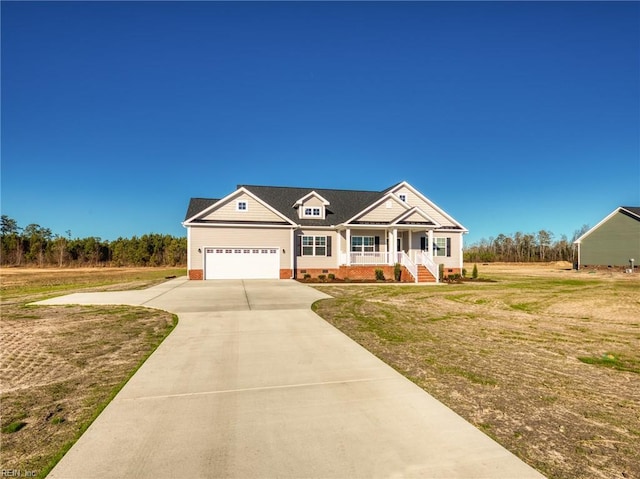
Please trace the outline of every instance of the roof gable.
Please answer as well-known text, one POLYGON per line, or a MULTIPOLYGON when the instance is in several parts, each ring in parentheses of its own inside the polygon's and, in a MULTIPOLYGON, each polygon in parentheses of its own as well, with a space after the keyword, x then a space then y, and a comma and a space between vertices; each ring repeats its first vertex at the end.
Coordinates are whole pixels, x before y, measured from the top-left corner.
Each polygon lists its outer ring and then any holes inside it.
POLYGON ((436 227, 440 227, 441 225, 430 217, 423 211, 417 207, 413 207, 404 213, 399 217, 393 221, 393 224, 423 224, 432 225, 436 227))
POLYGON ((426 197, 418 190, 405 181, 388 188, 387 193, 398 195, 402 193, 409 193, 407 200, 410 206, 417 206, 436 222, 440 224, 442 228, 453 229, 458 229, 464 232, 469 232, 465 227, 433 202, 426 197))
POLYGON ((314 190, 309 193, 303 197, 299 199, 294 203, 294 207, 296 206, 300 206, 304 204, 314 197, 318 200, 319 200, 322 205, 326 206, 330 205, 330 202, 323 197, 314 190))
POLYGON ((586 238, 616 215, 616 214, 621 213, 635 220, 640 221, 640 207, 626 207, 622 206, 617 208, 608 215, 602 220, 573 242, 575 244, 579 244, 586 238))
MULTIPOLYGON (((254 222, 258 223, 262 222, 269 223, 278 222, 283 223, 296 224, 278 211, 251 192, 241 187, 225 197, 214 202, 207 207, 192 215, 185 220, 185 224, 196 222, 204 223, 209 222, 254 222), (247 210, 242 212, 236 211, 235 201, 244 201, 248 203, 250 199, 254 205, 253 209, 249 203, 247 210), (240 217, 246 213, 246 217, 240 217)), ((198 204, 204 205, 204 202, 198 204)))
POLYGON ((410 209, 407 204, 394 195, 390 194, 386 194, 373 203, 369 205, 363 210, 344 223, 389 223, 410 209))

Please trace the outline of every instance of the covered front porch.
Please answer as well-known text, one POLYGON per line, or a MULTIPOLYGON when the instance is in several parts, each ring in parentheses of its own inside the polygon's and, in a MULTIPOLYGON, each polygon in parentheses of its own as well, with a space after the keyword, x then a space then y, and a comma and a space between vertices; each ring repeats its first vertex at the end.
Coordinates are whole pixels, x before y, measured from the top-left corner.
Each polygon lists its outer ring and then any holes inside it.
POLYGON ((434 259, 434 235, 433 228, 417 227, 393 228, 375 228, 372 224, 362 228, 346 228, 338 233, 339 264, 346 267, 394 265, 398 263, 405 267, 416 282, 429 281, 428 277, 432 277, 439 283, 439 269, 434 259))

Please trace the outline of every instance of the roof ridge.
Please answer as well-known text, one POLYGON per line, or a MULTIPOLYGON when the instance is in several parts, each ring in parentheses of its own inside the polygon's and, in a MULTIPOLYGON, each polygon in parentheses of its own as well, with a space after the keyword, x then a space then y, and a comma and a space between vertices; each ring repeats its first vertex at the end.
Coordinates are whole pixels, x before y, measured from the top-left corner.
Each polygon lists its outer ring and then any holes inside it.
POLYGON ((352 189, 330 188, 315 187, 295 186, 282 186, 260 185, 256 185, 240 184, 236 186, 238 189, 243 187, 247 188, 256 187, 260 188, 287 189, 296 189, 313 191, 316 190, 333 191, 356 192, 377 193, 381 193, 387 190, 374 190, 352 189))

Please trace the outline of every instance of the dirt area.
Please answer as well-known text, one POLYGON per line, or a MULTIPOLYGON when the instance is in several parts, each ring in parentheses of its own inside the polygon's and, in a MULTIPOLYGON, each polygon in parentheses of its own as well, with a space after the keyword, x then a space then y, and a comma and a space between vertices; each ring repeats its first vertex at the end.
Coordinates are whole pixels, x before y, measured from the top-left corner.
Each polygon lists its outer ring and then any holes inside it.
POLYGON ((181 270, 117 268, 51 270, 47 269, 4 269, 0 270, 2 276, 0 335, 0 377, 2 408, 2 425, 0 466, 3 471, 19 471, 22 477, 35 472, 41 478, 89 425, 139 366, 175 326, 176 318, 171 314, 150 309, 119 306, 98 307, 80 306, 43 307, 27 305, 32 301, 69 292, 96 290, 139 288, 157 283, 165 277, 180 274, 181 270))
POLYGON ((490 436, 550 478, 640 478, 640 282, 640 274, 601 271, 596 273, 571 271, 569 264, 517 265, 499 264, 478 265, 480 276, 498 281, 429 286, 331 285, 316 287, 336 298, 318 302, 315 307, 319 314, 490 436))

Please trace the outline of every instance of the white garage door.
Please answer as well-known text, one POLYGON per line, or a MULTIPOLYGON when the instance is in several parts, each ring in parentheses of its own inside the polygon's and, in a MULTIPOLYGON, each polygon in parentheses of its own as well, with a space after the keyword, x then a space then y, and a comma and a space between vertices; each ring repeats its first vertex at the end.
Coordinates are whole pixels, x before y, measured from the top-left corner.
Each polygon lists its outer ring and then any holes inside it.
POLYGON ((270 247, 266 248, 205 248, 205 279, 279 279, 279 248, 270 247))

